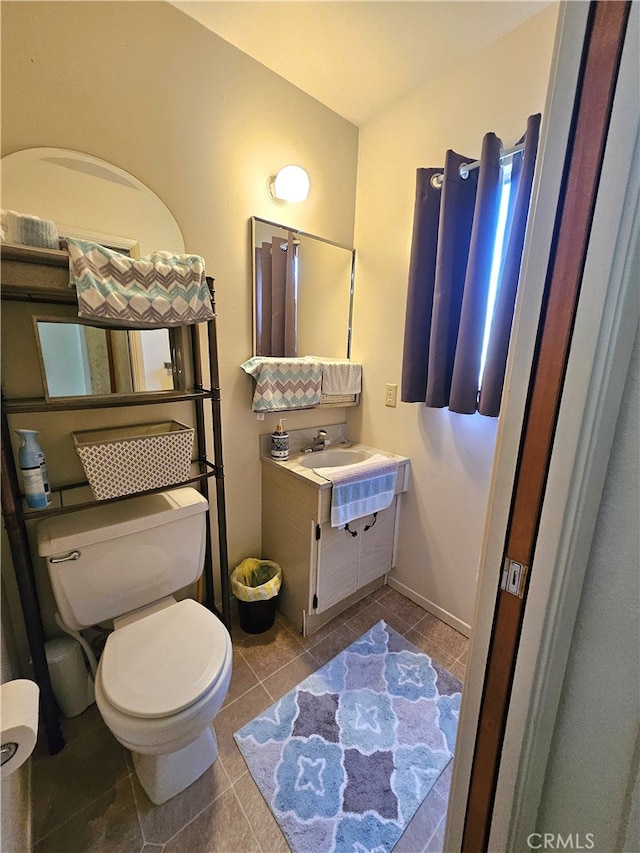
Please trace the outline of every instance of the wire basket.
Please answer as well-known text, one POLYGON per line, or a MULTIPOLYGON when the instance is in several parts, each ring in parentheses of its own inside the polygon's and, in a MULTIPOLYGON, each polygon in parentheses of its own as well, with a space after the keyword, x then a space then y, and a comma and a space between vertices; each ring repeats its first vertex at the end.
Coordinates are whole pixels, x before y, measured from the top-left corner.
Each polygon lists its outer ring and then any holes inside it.
POLYGON ((75 448, 82 463, 87 479, 96 499, 102 500, 185 482, 189 476, 194 436, 194 429, 176 421, 157 422, 72 433, 75 448))

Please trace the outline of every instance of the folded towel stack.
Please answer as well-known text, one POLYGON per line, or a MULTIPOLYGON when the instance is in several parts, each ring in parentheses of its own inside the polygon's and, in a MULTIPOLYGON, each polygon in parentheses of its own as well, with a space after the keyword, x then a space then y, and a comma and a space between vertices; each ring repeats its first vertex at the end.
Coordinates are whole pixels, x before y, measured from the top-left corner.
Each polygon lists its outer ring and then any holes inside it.
POLYGON ((76 286, 80 316, 107 324, 141 329, 190 325, 212 319, 214 314, 205 274, 204 259, 196 255, 178 255, 166 252, 155 252, 142 259, 134 259, 96 243, 67 237, 71 284, 76 286))
POLYGON ((242 369, 257 380, 252 405, 252 411, 259 412, 310 408, 320 403, 321 371, 319 363, 311 357, 295 358, 285 358, 255 356, 241 365, 242 369))
POLYGON ((365 461, 353 465, 337 467, 320 467, 313 469, 316 473, 332 482, 331 513, 331 527, 339 527, 353 520, 387 508, 391 504, 395 491, 398 469, 397 460, 376 453, 365 461))
POLYGON ((45 220, 33 215, 22 214, 12 210, 2 210, 0 214, 0 224, 4 240, 9 243, 14 243, 42 248, 60 249, 59 238, 55 223, 49 220, 45 220))

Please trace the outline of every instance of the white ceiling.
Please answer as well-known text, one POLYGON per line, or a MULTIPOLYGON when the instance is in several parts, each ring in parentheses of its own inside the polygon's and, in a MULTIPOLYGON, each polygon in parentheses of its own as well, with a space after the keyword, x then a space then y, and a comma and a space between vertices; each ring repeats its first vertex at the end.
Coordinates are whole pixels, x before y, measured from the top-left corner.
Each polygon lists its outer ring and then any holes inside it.
POLYGON ((552 0, 384 0, 338 0, 278 2, 245 0, 173 0, 175 6, 235 46, 358 126, 430 79, 504 35, 547 6, 552 0))

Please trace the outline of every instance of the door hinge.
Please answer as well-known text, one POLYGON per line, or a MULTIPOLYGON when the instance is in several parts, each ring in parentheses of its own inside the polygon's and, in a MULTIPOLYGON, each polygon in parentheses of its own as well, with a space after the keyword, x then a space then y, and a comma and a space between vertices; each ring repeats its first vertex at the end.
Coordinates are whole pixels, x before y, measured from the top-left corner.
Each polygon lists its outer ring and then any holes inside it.
POLYGON ((318 523, 317 525, 316 523, 315 536, 316 541, 320 540, 321 536, 321 527, 318 523))
POLYGON ((318 605, 318 597, 316 593, 315 595, 314 593, 312 605, 313 603, 313 609, 317 609, 318 605))
POLYGON ((524 593, 526 578, 529 570, 528 566, 511 559, 507 556, 504 561, 500 588, 505 591, 522 599, 524 593))

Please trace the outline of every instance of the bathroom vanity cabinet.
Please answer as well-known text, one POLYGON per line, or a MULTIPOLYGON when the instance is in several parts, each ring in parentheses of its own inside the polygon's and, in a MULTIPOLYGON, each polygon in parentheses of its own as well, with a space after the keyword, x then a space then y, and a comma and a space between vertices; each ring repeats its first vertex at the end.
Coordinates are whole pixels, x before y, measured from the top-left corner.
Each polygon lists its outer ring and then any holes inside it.
POLYGON ((317 544, 315 575, 315 591, 312 604, 316 613, 321 613, 389 572, 392 566, 397 497, 386 510, 348 523, 348 528, 335 528, 328 522, 317 526, 315 533, 317 544))
MULTIPOLYGON (((230 628, 230 609, 216 325, 215 317, 207 323, 169 330, 172 363, 164 365, 173 371, 174 390, 106 394, 99 396, 51 397, 38 367, 35 317, 42 313, 78 320, 75 290, 69 286, 69 259, 66 251, 7 245, 1 246, 3 319, 2 474, 2 508, 36 681, 41 689, 41 711, 51 754, 64 747, 45 654, 45 634, 27 528, 30 523, 40 518, 71 512, 98 504, 81 477, 76 482, 74 469, 66 482, 67 470, 60 462, 65 453, 73 470, 72 430, 83 424, 95 427, 121 425, 123 417, 114 410, 132 407, 127 418, 138 423, 154 419, 153 408, 140 417, 140 407, 166 406, 194 424, 195 440, 190 474, 186 481, 136 494, 148 494, 193 483, 215 506, 217 521, 219 587, 222 604, 220 618, 230 628), (26 414, 35 426, 47 431, 52 503, 47 509, 28 510, 23 499, 12 442, 12 428, 24 425, 26 414), (206 434, 212 435, 213 462, 208 459, 206 434), (209 478, 215 478, 215 502, 209 495, 209 478), (210 387, 203 385, 207 368, 210 387)), ((215 613, 212 543, 208 534, 202 587, 198 597, 215 613)), ((110 500, 135 500, 137 495, 128 495, 110 500)), ((213 279, 206 278, 214 301, 213 279)))
POLYGON ((406 491, 408 482, 408 459, 399 456, 399 465, 395 496, 390 506, 374 515, 364 517, 349 523, 348 529, 332 527, 330 523, 331 483, 310 470, 297 465, 295 461, 282 463, 263 458, 262 469, 262 532, 263 556, 278 563, 284 572, 279 604, 280 610, 305 636, 311 634, 335 616, 382 584, 384 576, 393 568, 401 492, 406 491))

